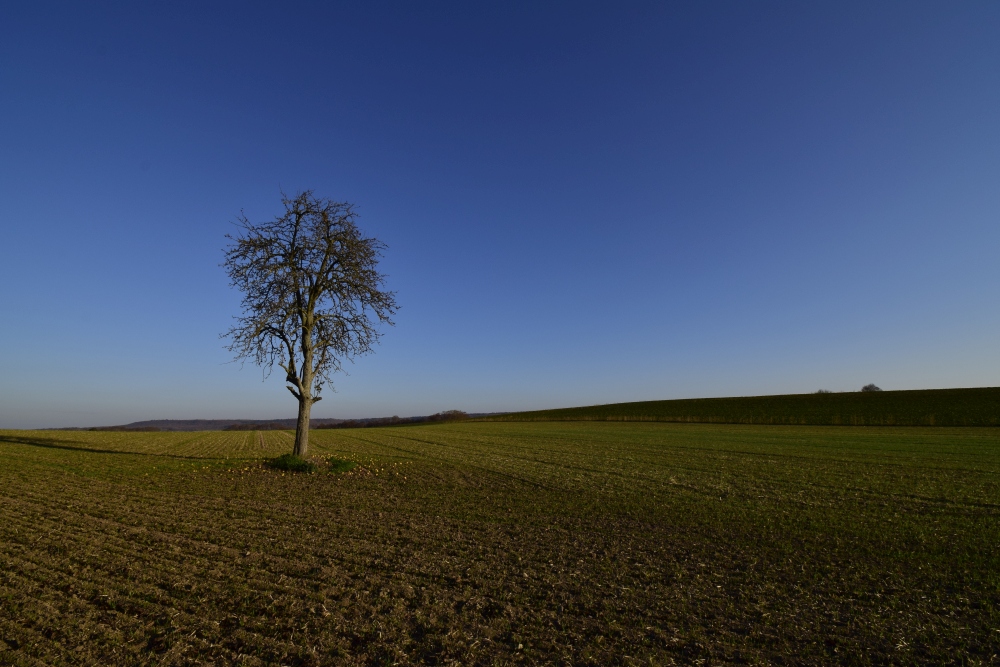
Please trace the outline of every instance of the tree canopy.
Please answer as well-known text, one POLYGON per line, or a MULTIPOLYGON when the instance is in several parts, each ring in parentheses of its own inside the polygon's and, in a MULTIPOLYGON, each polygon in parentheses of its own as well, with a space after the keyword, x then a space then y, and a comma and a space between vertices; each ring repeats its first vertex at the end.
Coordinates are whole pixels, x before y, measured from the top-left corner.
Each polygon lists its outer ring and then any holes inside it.
POLYGON ((391 325, 397 306, 394 292, 384 289, 386 277, 377 268, 386 246, 376 238, 364 236, 358 226, 352 204, 314 197, 313 191, 305 191, 292 198, 283 195, 284 214, 266 223, 252 223, 242 212, 236 221, 240 231, 229 235, 224 264, 232 285, 243 293, 242 312, 225 336, 231 340, 228 348, 239 359, 250 359, 269 372, 276 365, 285 372, 286 387, 299 402, 294 453, 304 457, 308 448, 309 417, 312 404, 320 400, 323 387, 332 383, 332 375, 343 370, 343 363, 372 351, 381 336, 380 325, 391 325))

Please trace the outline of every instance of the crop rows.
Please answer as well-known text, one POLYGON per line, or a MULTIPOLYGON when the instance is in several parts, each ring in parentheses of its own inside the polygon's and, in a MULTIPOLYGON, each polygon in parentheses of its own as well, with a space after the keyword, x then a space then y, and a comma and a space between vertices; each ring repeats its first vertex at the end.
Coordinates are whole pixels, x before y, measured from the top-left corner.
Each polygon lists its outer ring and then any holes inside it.
POLYGON ((114 432, 72 431, 50 432, 41 437, 37 431, 0 431, 0 442, 11 439, 32 442, 41 447, 86 451, 97 453, 116 453, 183 458, 224 459, 257 459, 276 456, 290 450, 294 439, 291 431, 148 432, 114 432))
POLYGON ((0 665, 52 665, 595 664, 998 664, 1000 629, 1000 432, 994 429, 858 429, 628 424, 464 424, 398 428, 314 431, 310 442, 319 460, 333 455, 360 463, 346 474, 287 475, 261 465, 264 458, 292 449, 288 432, 156 433, 0 432, 0 665))

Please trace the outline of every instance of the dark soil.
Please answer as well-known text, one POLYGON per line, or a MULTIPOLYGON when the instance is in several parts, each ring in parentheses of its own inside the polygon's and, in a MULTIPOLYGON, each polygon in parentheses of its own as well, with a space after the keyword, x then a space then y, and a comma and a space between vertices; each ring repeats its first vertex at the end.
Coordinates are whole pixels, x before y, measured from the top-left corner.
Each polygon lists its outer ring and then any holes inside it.
POLYGON ((876 429, 615 424, 466 424, 313 433, 314 454, 357 462, 349 472, 303 475, 271 470, 263 461, 291 444, 288 434, 268 433, 263 440, 204 440, 206 456, 162 452, 168 434, 0 432, 0 665, 247 665, 516 664, 987 665, 1000 663, 1000 431, 993 429, 876 429), (252 459, 225 458, 227 446, 237 451, 270 448, 252 459))

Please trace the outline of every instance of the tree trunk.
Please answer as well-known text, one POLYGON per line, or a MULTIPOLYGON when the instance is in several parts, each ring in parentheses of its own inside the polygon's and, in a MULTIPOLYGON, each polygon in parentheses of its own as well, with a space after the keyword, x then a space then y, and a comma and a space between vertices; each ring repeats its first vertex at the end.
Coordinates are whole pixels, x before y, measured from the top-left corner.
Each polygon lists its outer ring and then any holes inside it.
POLYGON ((308 450, 308 442, 311 406, 313 401, 309 398, 304 396, 299 401, 299 406, 294 447, 293 453, 297 456, 305 458, 308 450))

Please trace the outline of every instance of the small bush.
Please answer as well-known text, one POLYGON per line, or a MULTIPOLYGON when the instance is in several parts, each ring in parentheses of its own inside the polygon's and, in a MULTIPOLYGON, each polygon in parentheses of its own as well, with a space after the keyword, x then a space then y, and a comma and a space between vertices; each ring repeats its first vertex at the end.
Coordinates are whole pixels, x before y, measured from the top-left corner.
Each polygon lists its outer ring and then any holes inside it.
POLYGON ((868 384, 861 388, 861 392, 880 392, 882 391, 879 387, 872 383, 873 384, 868 384))
POLYGON ((270 461, 268 464, 272 468, 286 471, 312 473, 317 470, 317 466, 313 463, 293 454, 285 454, 270 461))

